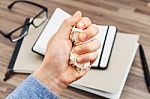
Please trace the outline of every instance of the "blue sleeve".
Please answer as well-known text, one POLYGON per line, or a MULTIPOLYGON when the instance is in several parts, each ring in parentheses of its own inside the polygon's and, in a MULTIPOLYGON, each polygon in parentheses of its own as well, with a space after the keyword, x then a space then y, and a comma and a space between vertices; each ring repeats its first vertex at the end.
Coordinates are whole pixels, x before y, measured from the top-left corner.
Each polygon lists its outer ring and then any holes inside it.
POLYGON ((28 78, 22 82, 13 92, 6 97, 6 99, 59 99, 58 96, 57 96, 53 93, 49 91, 47 87, 42 84, 37 78, 32 75, 28 76, 30 77, 26 77, 28 78))

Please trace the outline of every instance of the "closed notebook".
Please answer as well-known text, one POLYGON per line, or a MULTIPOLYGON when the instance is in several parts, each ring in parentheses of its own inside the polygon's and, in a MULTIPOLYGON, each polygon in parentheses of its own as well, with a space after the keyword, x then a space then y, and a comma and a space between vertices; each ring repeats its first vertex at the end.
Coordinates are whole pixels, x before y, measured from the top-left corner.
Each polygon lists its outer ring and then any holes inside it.
POLYGON ((139 38, 138 35, 137 35, 118 33, 116 39, 110 60, 109 64, 107 69, 103 71, 104 70, 99 70, 91 69, 84 77, 77 81, 72 84, 71 86, 73 86, 77 88, 85 90, 92 93, 96 93, 101 96, 103 96, 109 98, 118 99, 120 96, 122 91, 130 69, 136 53, 139 44, 137 43, 139 38))
MULTIPOLYGON (((110 56, 109 68, 108 68, 105 70, 100 70, 92 69, 88 72, 89 73, 76 82, 74 82, 71 86, 96 94, 102 96, 115 99, 119 98, 126 80, 132 63, 138 46, 137 42, 138 40, 138 35, 127 34, 123 33, 117 33, 116 39, 114 45, 114 49, 113 47, 111 58, 110 56)), ((30 27, 28 35, 25 37, 23 41, 20 49, 14 66, 14 70, 15 72, 24 73, 31 73, 37 69, 40 65, 42 63, 43 57, 31 51, 32 47, 36 41, 43 29, 45 25, 43 24, 41 27, 37 28, 35 28, 31 26, 30 27)), ((40 19, 36 21, 40 21, 40 19)))

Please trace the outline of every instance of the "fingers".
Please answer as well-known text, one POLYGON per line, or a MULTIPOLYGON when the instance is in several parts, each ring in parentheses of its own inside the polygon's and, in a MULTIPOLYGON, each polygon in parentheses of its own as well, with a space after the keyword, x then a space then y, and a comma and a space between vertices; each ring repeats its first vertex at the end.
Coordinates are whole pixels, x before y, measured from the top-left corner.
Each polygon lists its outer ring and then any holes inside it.
POLYGON ((87 28, 88 27, 92 24, 89 18, 87 17, 82 17, 80 21, 77 23, 77 27, 78 29, 82 29, 82 30, 87 28))
POLYGON ((80 63, 84 63, 92 61, 95 61, 98 56, 98 52, 95 51, 95 52, 88 53, 80 55, 77 57, 77 62, 80 63))
POLYGON ((74 47, 74 51, 79 55, 87 53, 93 52, 100 48, 100 41, 97 39, 92 40, 91 42, 80 45, 74 47))
POLYGON ((99 30, 98 26, 95 24, 91 24, 93 25, 90 25, 87 29, 82 31, 79 35, 78 38, 80 42, 84 42, 91 39, 92 38, 98 34, 99 30))

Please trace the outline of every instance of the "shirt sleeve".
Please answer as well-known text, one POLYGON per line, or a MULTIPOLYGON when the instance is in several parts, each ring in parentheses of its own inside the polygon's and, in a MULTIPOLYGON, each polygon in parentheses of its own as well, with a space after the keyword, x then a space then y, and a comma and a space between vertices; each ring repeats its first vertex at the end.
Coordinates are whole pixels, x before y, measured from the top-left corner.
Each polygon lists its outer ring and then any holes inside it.
POLYGON ((23 81, 13 92, 6 97, 6 99, 59 99, 58 96, 55 95, 55 94, 48 90, 48 88, 43 84, 38 79, 32 75, 31 75, 27 77, 26 80, 23 81))

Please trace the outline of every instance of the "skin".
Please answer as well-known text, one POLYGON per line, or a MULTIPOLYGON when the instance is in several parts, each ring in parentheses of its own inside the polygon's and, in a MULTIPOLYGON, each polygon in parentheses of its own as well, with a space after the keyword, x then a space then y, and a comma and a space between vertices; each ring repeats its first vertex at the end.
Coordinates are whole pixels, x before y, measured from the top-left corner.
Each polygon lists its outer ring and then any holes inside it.
POLYGON ((96 52, 99 48, 100 46, 100 42, 96 39, 85 44, 78 45, 76 46, 72 46, 72 43, 70 39, 69 40, 69 35, 73 26, 75 26, 79 28, 79 29, 83 29, 83 33, 82 31, 78 36, 78 40, 81 42, 84 42, 92 38, 97 35, 98 31, 98 29, 97 25, 91 23, 90 19, 86 17, 82 17, 82 13, 79 11, 77 11, 73 16, 65 20, 64 21, 57 32, 55 34, 49 41, 47 47, 47 48, 44 59, 41 65, 33 74, 36 77, 53 92, 57 95, 59 96, 68 85, 73 82, 77 80, 83 76, 90 70, 90 65, 89 68, 82 70, 82 72, 78 72, 73 66, 69 66, 68 64, 69 60, 69 55, 71 50, 73 50, 79 55, 77 58, 77 62, 80 63, 91 62, 91 64, 95 61, 98 55, 98 53, 96 52))

